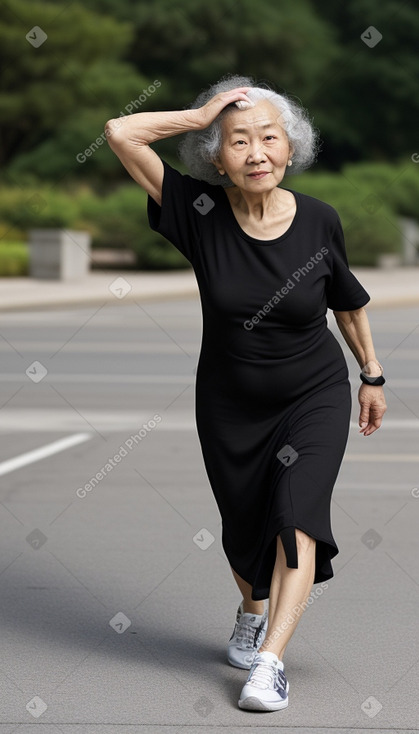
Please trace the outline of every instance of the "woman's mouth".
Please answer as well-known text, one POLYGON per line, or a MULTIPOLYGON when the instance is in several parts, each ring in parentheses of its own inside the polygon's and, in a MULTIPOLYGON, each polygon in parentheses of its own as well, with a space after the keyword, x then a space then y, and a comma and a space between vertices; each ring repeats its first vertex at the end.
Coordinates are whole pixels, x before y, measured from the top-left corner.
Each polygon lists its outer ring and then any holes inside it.
POLYGON ((253 179, 260 179, 267 175, 268 175, 269 172, 258 172, 260 173, 255 173, 249 174, 247 175, 253 179))

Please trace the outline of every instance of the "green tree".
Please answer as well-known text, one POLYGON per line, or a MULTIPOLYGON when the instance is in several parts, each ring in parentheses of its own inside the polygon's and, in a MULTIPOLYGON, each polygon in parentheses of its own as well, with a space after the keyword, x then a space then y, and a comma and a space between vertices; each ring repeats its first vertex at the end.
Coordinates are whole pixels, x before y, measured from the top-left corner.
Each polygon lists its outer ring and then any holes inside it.
MULTIPOLYGON (((419 56, 417 52, 417 39, 419 35, 419 7, 413 3, 394 0, 304 0, 294 3, 273 3, 269 0, 185 0, 152 0, 140 2, 120 0, 113 10, 120 19, 131 19, 136 31, 127 58, 147 75, 155 75, 163 81, 159 101, 164 107, 187 106, 197 92, 227 72, 246 74, 272 82, 278 88, 296 96, 308 108, 321 132, 323 147, 317 167, 339 170, 346 161, 397 161, 400 155, 415 152, 417 147, 419 56), (383 36, 375 45, 370 46, 360 38, 371 25, 383 36)), ((111 10, 112 0, 87 0, 89 6, 105 12, 111 10)), ((173 143, 168 140, 163 149, 174 151, 173 143)))
MULTIPOLYGON (((0 4, 0 62, 2 69, 0 96, 0 154, 3 167, 12 162, 11 172, 17 175, 28 171, 42 176, 60 179, 67 171, 75 175, 81 174, 81 166, 77 162, 75 156, 90 145, 103 132, 104 122, 111 116, 118 115, 131 100, 139 95, 147 81, 131 65, 120 60, 132 39, 133 28, 130 24, 97 14, 77 4, 62 5, 26 0, 13 0, 13 8, 8 2, 0 4), (34 26, 34 21, 48 35, 44 43, 36 47, 27 40, 26 35, 34 26)), ((85 165, 82 175, 109 167, 115 171, 119 168, 106 144, 85 165)))
POLYGON ((396 0, 349 0, 343 3, 332 0, 311 0, 317 15, 333 25, 341 50, 339 62, 328 68, 318 89, 314 90, 313 103, 326 143, 322 157, 330 168, 339 168, 344 161, 379 160, 396 161, 400 155, 417 151, 417 131, 419 115, 419 58, 417 50, 419 31, 419 6, 396 0), (372 25, 377 31, 364 33, 372 25))
MULTIPOLYGON (((324 143, 316 168, 339 170, 347 161, 396 161, 400 156, 417 152, 417 139, 419 58, 416 49, 419 26, 419 7, 394 0, 301 0, 297 3, 273 3, 269 0, 120 0, 84 0, 83 5, 62 0, 5 0, 0 5, 0 161, 19 182, 35 174, 57 182, 65 176, 91 178, 99 184, 124 179, 127 175, 105 141, 94 146, 108 118, 143 110, 186 108, 202 89, 229 72, 249 75, 297 98, 309 111, 324 143), (37 49, 25 37, 35 23, 49 36, 37 49), (360 37, 372 25, 383 37, 371 48, 360 37), (157 79, 161 85, 139 107, 130 104, 157 79), (95 151, 80 164, 75 157, 93 145, 95 151)), ((169 138, 156 143, 156 151, 167 158, 176 157, 177 138, 169 138)))
MULTIPOLYGON (((129 19, 135 29, 132 41, 125 58, 150 79, 158 78, 161 82, 158 96, 151 99, 147 109, 180 109, 188 106, 201 90, 229 72, 249 75, 261 82, 270 82, 279 93, 283 91, 295 97, 315 115, 316 110, 311 108, 313 89, 317 89, 328 70, 339 58, 339 50, 336 44, 334 28, 314 11, 309 0, 301 0, 297 3, 273 3, 269 0, 182 0, 149 0, 145 1, 119 0, 117 4, 109 0, 86 0, 88 7, 96 11, 115 13, 120 20, 129 19)), ((176 139, 169 138, 156 144, 156 151, 163 156, 176 156, 176 139)))
POLYGON ((150 79, 158 78, 162 80, 161 100, 166 104, 186 106, 200 90, 228 72, 255 76, 259 80, 267 80, 282 89, 300 97, 304 103, 310 96, 310 89, 321 77, 323 71, 338 53, 334 39, 334 29, 313 11, 309 0, 301 0, 297 3, 273 3, 269 0, 202 0, 151 0, 139 2, 121 0, 114 4, 109 0, 86 0, 87 6, 97 11, 115 13, 119 19, 130 20, 135 29, 127 59, 150 79))

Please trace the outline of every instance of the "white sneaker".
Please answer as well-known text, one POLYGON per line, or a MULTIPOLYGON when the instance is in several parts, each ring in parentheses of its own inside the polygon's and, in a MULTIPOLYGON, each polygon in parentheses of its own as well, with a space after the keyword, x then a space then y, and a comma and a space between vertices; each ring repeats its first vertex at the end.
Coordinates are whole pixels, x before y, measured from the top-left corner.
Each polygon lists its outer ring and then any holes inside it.
POLYGON ((250 669, 255 655, 265 638, 268 624, 268 612, 266 609, 262 615, 258 615, 243 612, 243 600, 237 609, 235 627, 228 643, 227 653, 227 657, 230 664, 236 667, 244 669, 250 669))
POLYGON ((276 654, 268 651, 256 652, 247 681, 243 688, 238 702, 239 708, 248 710, 269 711, 275 711, 284 708, 288 706, 288 698, 289 684, 285 676, 283 662, 279 660, 276 654))

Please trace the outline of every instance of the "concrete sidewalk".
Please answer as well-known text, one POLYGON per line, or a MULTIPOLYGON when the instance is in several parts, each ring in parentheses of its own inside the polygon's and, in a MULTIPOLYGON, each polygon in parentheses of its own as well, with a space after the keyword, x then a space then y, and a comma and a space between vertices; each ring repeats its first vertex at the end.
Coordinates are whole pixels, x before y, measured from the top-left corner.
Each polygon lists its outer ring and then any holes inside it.
MULTIPOLYGON (((93 271, 83 280, 71 282, 56 281, 30 278, 2 278, 0 288, 0 310, 18 310, 30 308, 47 308, 51 306, 64 306, 94 304, 101 304, 106 302, 153 301, 198 295, 198 287, 193 269, 186 270, 149 272, 117 271, 93 271)), ((419 304, 419 267, 405 267, 392 269, 352 268, 353 272, 371 296, 370 308, 419 304)))

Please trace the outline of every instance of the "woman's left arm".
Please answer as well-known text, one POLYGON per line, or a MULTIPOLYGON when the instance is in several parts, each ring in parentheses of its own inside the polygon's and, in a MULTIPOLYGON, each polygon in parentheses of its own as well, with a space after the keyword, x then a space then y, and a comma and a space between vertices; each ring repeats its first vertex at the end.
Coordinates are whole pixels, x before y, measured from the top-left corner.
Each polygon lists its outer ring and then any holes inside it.
MULTIPOLYGON (((344 338, 364 373, 369 377, 377 377, 382 375, 383 370, 376 358, 368 318, 364 307, 351 311, 333 311, 338 326, 344 338)), ((360 431, 365 436, 369 435, 381 426, 382 418, 387 408, 383 387, 361 383, 358 395, 358 399, 361 407, 359 419, 360 431)))

